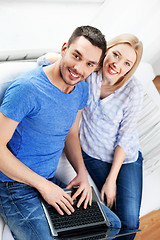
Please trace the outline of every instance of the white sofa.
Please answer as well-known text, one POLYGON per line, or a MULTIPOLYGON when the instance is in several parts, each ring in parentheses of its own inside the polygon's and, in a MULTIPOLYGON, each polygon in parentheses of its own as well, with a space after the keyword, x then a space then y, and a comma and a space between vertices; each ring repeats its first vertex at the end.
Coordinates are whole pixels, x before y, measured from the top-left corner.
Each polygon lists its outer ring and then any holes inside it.
MULTIPOLYGON (((153 171, 159 165, 160 161, 160 156, 157 157, 158 153, 157 150, 160 145, 160 136, 158 139, 157 133, 157 129, 160 129, 159 124, 160 124, 160 97, 152 81, 154 79, 154 75, 153 70, 150 64, 142 62, 135 74, 135 75, 142 83, 144 87, 145 92, 144 102, 142 110, 140 119, 138 123, 138 128, 140 140, 145 161, 144 162, 144 171, 149 172, 153 171), (156 142, 152 140, 156 138, 156 142), (155 130, 153 129, 158 126, 155 130), (150 106, 148 110, 148 105, 150 106), (153 115, 156 114, 156 116, 153 115)), ((11 62, 4 62, 0 63, 0 105, 1 103, 3 94, 6 88, 13 79, 17 76, 24 72, 32 69, 37 67, 37 63, 32 61, 15 61, 11 62)), ((63 153, 58 164, 57 175, 60 179, 66 183, 69 183, 71 179, 75 176, 75 172, 67 160, 63 153)), ((0 216, 0 240, 13 240, 13 237, 12 237, 8 227, 0 216)), ((91 184, 96 188, 92 180, 89 175, 89 180, 91 184)))

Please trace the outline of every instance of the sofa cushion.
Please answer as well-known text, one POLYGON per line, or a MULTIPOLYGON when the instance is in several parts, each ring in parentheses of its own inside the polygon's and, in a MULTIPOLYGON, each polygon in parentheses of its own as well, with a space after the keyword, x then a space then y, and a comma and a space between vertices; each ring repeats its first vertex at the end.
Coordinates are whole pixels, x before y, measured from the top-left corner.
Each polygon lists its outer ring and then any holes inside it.
POLYGON ((148 88, 155 77, 155 75, 152 67, 151 64, 150 64, 146 62, 141 62, 138 67, 135 73, 134 72, 134 76, 137 77, 135 78, 139 80, 144 88, 144 91, 147 92, 148 88))
POLYGON ((22 61, 17 61, 13 62, 4 62, 0 63, 0 104, 1 104, 5 91, 9 85, 11 81, 15 79, 18 76, 23 73, 33 69, 37 67, 38 66, 36 62, 22 61))

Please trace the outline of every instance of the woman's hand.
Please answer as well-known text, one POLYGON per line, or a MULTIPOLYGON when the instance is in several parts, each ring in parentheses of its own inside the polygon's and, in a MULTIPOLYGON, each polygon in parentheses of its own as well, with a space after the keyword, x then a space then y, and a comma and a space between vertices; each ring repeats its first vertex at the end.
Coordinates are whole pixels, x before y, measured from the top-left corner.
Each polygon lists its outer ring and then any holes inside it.
POLYGON ((105 199, 106 201, 105 205, 106 204, 108 208, 112 208, 112 207, 114 203, 115 201, 116 203, 116 194, 117 190, 116 181, 115 181, 112 179, 107 178, 106 181, 103 186, 101 192, 101 201, 104 202, 105 202, 105 199), (105 198, 106 196, 106 199, 105 198))
POLYGON ((69 184, 67 187, 67 188, 71 188, 75 186, 79 186, 77 190, 72 197, 72 200, 74 200, 78 197, 77 196, 81 194, 81 196, 77 204, 77 207, 81 207, 80 206, 84 201, 84 209, 86 209, 88 204, 91 206, 92 200, 92 189, 88 181, 88 176, 87 174, 83 174, 83 175, 78 174, 69 184))
POLYGON ((125 153, 123 149, 118 145, 117 145, 115 149, 113 162, 112 163, 111 169, 109 174, 102 188, 101 193, 101 200, 103 203, 105 199, 107 207, 112 208, 114 201, 116 205, 116 196, 117 190, 116 181, 121 167, 125 158, 125 153), (106 200, 105 198, 106 196, 106 200))

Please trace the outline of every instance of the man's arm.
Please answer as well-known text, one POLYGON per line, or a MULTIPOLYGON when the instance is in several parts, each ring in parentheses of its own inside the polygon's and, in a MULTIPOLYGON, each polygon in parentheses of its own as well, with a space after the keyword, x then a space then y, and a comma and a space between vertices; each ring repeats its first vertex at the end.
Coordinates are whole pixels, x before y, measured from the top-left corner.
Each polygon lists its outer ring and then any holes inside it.
POLYGON ((59 213, 59 214, 63 214, 63 210, 68 214, 69 214, 74 211, 73 206, 72 208, 73 201, 69 195, 65 193, 65 191, 59 187, 33 171, 24 164, 19 160, 11 153, 7 147, 7 144, 11 138, 18 124, 19 123, 5 116, 0 112, 0 167, 0 171, 2 171, 5 175, 14 180, 31 186, 37 189, 41 194, 44 199, 56 209, 59 213))
POLYGON ((82 191, 82 195, 79 201, 77 206, 80 206, 83 201, 85 201, 84 204, 84 208, 86 208, 88 203, 91 205, 92 197, 92 191, 88 181, 88 174, 86 169, 85 166, 82 155, 80 143, 78 131, 79 131, 79 126, 81 114, 82 110, 79 110, 75 121, 70 130, 66 140, 65 147, 65 151, 67 158, 77 173, 77 175, 70 183, 67 187, 70 188, 74 186, 79 186, 78 190, 76 192, 73 197, 74 200, 82 191))

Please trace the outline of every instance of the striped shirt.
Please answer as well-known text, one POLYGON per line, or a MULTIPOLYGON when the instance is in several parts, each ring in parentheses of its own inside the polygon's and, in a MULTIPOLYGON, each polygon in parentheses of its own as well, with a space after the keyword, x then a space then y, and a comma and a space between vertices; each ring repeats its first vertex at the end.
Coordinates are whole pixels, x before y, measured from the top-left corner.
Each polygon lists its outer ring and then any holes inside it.
POLYGON ((100 93, 101 87, 102 75, 97 75, 96 73, 92 73, 87 79, 87 82, 89 86, 89 98, 87 104, 84 109, 82 115, 82 119, 80 127, 80 138, 81 144, 83 151, 92 157, 96 158, 109 163, 113 161, 114 151, 116 146, 119 145, 124 151, 126 155, 125 158, 124 163, 128 163, 136 161, 138 156, 139 144, 138 135, 136 129, 136 125, 143 100, 143 92, 142 85, 133 77, 126 82, 123 86, 107 97, 103 99, 100 99, 100 93))

